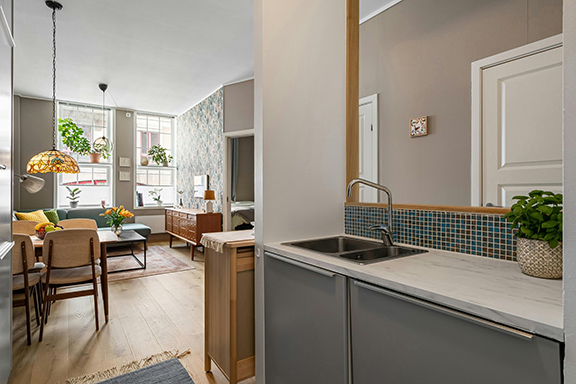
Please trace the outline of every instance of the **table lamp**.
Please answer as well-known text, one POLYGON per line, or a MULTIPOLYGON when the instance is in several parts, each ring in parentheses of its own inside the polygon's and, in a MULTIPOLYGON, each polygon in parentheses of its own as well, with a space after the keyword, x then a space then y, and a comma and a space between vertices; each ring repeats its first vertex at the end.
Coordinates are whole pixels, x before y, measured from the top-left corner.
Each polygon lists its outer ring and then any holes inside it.
POLYGON ((205 189, 203 198, 206 202, 206 210, 205 208, 206 213, 212 213, 213 211, 213 204, 212 200, 215 200, 215 195, 214 190, 206 190, 205 189))

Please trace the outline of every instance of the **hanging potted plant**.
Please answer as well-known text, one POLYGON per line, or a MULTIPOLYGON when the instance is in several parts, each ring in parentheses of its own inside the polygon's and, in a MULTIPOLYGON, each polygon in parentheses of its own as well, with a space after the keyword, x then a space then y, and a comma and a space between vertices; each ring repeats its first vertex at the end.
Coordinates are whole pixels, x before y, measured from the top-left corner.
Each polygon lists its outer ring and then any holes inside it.
POLYGON ((96 140, 92 146, 84 135, 84 131, 70 118, 65 119, 59 119, 58 129, 61 135, 63 144, 71 151, 82 156, 88 156, 91 163, 99 163, 101 158, 108 159, 111 153, 111 149, 109 145, 104 145, 100 143, 99 139, 96 140))
POLYGON ((73 189, 68 186, 66 186, 67 190, 68 190, 69 194, 67 197, 70 201, 70 207, 73 208, 77 208, 79 201, 78 202, 81 192, 82 192, 78 187, 73 189))
POLYGON ((148 152, 148 155, 152 157, 152 159, 156 164, 161 165, 167 167, 172 160, 174 158, 170 155, 166 155, 166 149, 161 146, 162 145, 157 144, 157 145, 152 146, 148 152))
POLYGON ((528 196, 516 196, 512 198, 518 201, 511 206, 511 211, 504 216, 511 224, 512 229, 518 227, 517 238, 517 259, 523 273, 537 277, 557 279, 562 277, 563 269, 563 256, 562 239, 563 221, 562 212, 563 196, 549 191, 534 190, 530 192, 528 196))

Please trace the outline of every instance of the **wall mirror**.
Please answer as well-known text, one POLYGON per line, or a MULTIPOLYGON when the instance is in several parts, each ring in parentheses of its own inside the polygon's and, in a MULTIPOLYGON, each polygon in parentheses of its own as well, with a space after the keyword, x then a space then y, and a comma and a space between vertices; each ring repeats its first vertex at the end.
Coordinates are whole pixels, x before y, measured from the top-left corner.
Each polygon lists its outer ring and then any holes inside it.
MULTIPOLYGON (((562 191, 562 0, 520 2, 511 0, 478 1, 474 0, 347 0, 347 179, 361 176, 388 186, 393 191, 395 203, 402 204, 453 206, 510 206, 511 197, 535 189, 562 191), (427 134, 411 136, 411 120, 426 117, 427 134)), ((351 201, 376 202, 375 193, 358 196, 357 192, 351 201)), ((385 195, 379 201, 385 202, 385 195)))

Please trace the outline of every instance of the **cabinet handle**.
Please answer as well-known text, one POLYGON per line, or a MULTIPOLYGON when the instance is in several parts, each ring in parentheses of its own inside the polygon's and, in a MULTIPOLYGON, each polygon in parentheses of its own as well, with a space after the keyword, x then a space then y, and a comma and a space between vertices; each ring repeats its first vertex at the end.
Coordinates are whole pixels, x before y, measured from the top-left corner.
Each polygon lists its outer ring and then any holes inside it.
POLYGON ((419 299, 408 296, 403 294, 397 293, 358 281, 354 281, 354 284, 359 287, 392 297, 414 304, 457 318, 507 334, 513 336, 526 340, 531 340, 534 335, 530 333, 522 331, 497 323, 474 316, 470 315, 419 299))
POLYGON ((274 254, 266 253, 267 256, 275 259, 307 270, 330 278, 334 277, 335 273, 330 272, 323 269, 318 268, 290 259, 274 254))
POLYGON ((1 5, 0 8, 0 18, 3 25, 3 28, 7 37, 9 45, 12 47, 15 47, 15 42, 13 38, 12 34, 3 9, 1 5))
POLYGON ((14 246, 14 242, 6 242, 1 246, 0 247, 0 261, 3 260, 12 248, 14 246))

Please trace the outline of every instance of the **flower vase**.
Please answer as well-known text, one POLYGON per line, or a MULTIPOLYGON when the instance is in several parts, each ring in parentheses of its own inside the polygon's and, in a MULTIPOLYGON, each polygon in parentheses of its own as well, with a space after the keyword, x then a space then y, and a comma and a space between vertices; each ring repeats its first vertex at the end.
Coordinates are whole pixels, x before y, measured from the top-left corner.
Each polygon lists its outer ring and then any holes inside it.
POLYGON ((122 225, 120 224, 116 225, 113 225, 110 230, 118 236, 120 236, 122 232, 122 225))

